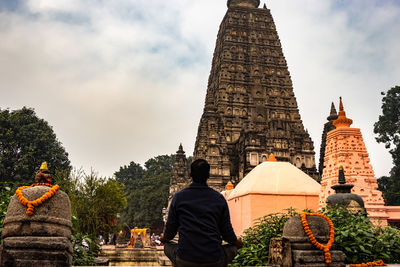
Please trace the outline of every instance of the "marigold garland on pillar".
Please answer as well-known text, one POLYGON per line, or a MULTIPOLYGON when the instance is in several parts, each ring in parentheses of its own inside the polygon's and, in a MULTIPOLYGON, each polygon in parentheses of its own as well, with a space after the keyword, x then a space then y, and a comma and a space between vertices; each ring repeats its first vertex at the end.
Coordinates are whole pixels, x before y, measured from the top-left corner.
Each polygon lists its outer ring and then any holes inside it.
POLYGON ((325 215, 317 213, 313 213, 303 212, 301 215, 301 220, 304 230, 310 241, 314 246, 324 252, 325 260, 326 264, 332 263, 331 253, 330 252, 330 248, 332 247, 334 240, 334 226, 331 220, 325 215), (310 228, 307 221, 306 216, 316 216, 320 217, 324 219, 328 222, 329 226, 329 239, 326 245, 324 245, 318 242, 310 229, 310 228))
POLYGON ((55 193, 61 188, 57 185, 53 186, 49 184, 34 184, 30 186, 25 186, 19 187, 16 191, 16 195, 19 201, 22 205, 27 206, 27 209, 26 214, 32 216, 33 214, 34 207, 38 206, 55 195, 55 193), (35 200, 31 201, 24 197, 22 190, 31 187, 37 186, 38 185, 45 185, 51 187, 50 190, 40 197, 35 200))

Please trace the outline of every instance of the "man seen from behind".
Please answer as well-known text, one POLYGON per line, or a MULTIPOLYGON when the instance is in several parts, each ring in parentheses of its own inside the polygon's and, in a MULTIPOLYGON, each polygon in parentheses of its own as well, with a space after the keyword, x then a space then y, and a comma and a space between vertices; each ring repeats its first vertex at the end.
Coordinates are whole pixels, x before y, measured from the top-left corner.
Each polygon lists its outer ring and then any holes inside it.
POLYGON ((164 235, 160 240, 164 243, 164 251, 167 257, 172 261, 175 266, 193 267, 197 266, 202 267, 214 267, 225 266, 232 261, 238 250, 242 245, 242 241, 236 237, 231 224, 228 206, 224 197, 218 192, 209 187, 206 182, 209 177, 210 166, 206 160, 198 159, 191 164, 191 175, 193 183, 181 191, 175 194, 171 202, 166 225, 164 235), (170 242, 176 235, 179 232, 179 239, 178 244, 170 242), (223 246, 221 240, 225 240, 228 244, 223 246))

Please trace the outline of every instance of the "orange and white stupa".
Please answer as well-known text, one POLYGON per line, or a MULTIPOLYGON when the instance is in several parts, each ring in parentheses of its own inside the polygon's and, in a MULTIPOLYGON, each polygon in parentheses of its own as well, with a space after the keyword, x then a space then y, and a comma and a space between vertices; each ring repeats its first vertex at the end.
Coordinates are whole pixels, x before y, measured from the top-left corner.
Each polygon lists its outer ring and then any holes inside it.
POLYGON ((360 129, 356 128, 349 128, 353 121, 347 117, 343 107, 342 99, 340 97, 340 104, 338 117, 332 124, 337 128, 327 133, 324 163, 324 168, 321 181, 321 190, 319 200, 319 207, 325 206, 325 202, 328 196, 336 192, 330 187, 338 183, 338 178, 337 174, 340 166, 343 166, 347 183, 354 185, 352 192, 361 196, 365 204, 365 207, 371 220, 386 225, 388 218, 382 193, 378 190, 377 180, 374 173, 369 157, 360 129))
POLYGON ((271 213, 283 212, 290 207, 300 211, 307 209, 317 210, 318 206, 318 202, 320 189, 320 184, 308 175, 289 162, 280 162, 271 154, 267 162, 261 163, 248 173, 234 188, 230 184, 223 193, 227 200, 231 217, 232 225, 236 234, 241 235, 244 230, 254 225, 257 219, 271 213))

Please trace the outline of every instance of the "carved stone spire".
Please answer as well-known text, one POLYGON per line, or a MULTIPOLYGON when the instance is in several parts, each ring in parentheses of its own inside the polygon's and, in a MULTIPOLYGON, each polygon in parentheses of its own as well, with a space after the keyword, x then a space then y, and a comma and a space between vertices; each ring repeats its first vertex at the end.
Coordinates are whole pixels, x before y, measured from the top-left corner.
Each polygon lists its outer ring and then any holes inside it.
POLYGON ((168 210, 172 199, 175 194, 176 193, 181 190, 185 188, 189 184, 191 180, 189 174, 187 163, 187 159, 182 144, 180 144, 175 156, 175 160, 173 164, 172 177, 170 178, 169 197, 167 211, 164 218, 164 221, 166 221, 166 215, 168 214, 168 210))
POLYGON ((333 125, 333 121, 337 119, 338 117, 334 103, 332 101, 331 107, 330 114, 327 118, 328 122, 324 124, 324 129, 322 134, 320 151, 319 168, 319 173, 321 177, 322 175, 322 174, 324 167, 324 162, 326 143, 326 137, 328 132, 335 129, 335 126, 333 125))
POLYGON ((260 0, 228 0, 227 4, 228 8, 236 6, 243 7, 257 8, 260 4, 260 0))

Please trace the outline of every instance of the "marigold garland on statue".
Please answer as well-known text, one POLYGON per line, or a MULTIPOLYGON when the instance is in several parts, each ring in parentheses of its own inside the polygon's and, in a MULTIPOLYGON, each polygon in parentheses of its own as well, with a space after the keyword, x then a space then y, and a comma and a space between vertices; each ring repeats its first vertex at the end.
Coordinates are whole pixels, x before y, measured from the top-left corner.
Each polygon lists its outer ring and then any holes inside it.
POLYGON ((317 213, 311 213, 303 212, 301 215, 301 220, 304 230, 310 241, 313 245, 319 249, 324 252, 325 260, 326 264, 332 263, 331 252, 330 254, 330 249, 333 244, 334 240, 334 226, 331 220, 325 215, 317 213), (330 230, 329 237, 329 239, 326 245, 324 245, 318 242, 315 237, 311 231, 307 221, 306 216, 317 216, 323 218, 328 222, 330 230))
POLYGON ((350 264, 350 267, 360 267, 377 266, 387 266, 387 264, 386 264, 381 260, 376 261, 370 262, 358 264, 350 264))
POLYGON ((33 213, 34 207, 38 206, 55 195, 55 193, 61 188, 57 185, 52 186, 51 184, 45 183, 37 183, 39 184, 34 184, 30 186, 25 186, 19 187, 16 191, 16 195, 19 201, 22 205, 27 206, 27 209, 26 214, 31 216, 33 213), (51 187, 49 191, 36 200, 30 201, 23 196, 23 194, 22 190, 31 187, 37 186, 38 185, 48 186, 51 187))

